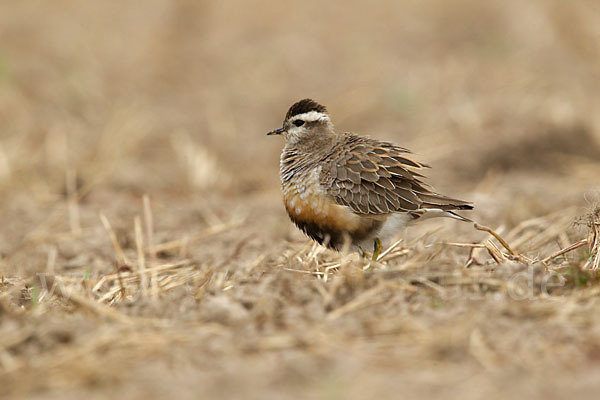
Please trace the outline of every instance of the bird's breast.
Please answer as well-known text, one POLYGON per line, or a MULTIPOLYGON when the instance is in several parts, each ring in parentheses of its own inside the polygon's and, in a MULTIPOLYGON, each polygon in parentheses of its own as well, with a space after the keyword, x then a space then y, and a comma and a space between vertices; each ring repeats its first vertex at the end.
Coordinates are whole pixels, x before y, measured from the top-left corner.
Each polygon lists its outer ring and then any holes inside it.
POLYGON ((330 196, 326 192, 319 182, 319 170, 315 169, 311 172, 286 181, 282 179, 283 200, 287 212, 293 222, 309 236, 321 243, 326 243, 331 247, 339 249, 344 246, 344 240, 350 240, 352 245, 363 239, 371 233, 379 229, 382 223, 381 219, 377 219, 352 212, 350 208, 339 204, 330 196))

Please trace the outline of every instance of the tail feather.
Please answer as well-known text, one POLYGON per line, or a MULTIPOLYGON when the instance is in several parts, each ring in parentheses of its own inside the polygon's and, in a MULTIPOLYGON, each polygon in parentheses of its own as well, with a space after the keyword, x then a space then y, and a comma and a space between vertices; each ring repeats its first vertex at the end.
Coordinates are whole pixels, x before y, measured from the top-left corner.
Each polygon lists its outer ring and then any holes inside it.
POLYGON ((437 204, 447 204, 466 205, 470 205, 471 203, 461 200, 449 197, 439 194, 431 192, 433 193, 417 193, 418 196, 423 202, 437 204))
POLYGON ((446 211, 461 210, 472 210, 473 206, 469 204, 447 204, 449 203, 443 204, 427 202, 425 202, 421 204, 421 208, 428 209, 438 209, 446 211))
POLYGON ((422 208, 418 210, 411 212, 411 214, 415 219, 419 218, 420 219, 425 219, 441 217, 445 217, 454 219, 466 222, 472 223, 473 221, 454 212, 450 210, 445 210, 438 207, 433 207, 431 208, 422 208))
POLYGON ((474 208, 471 203, 461 200, 448 197, 432 192, 430 193, 419 193, 419 197, 423 202, 418 210, 414 213, 416 217, 424 218, 439 217, 448 217, 466 222, 472 222, 471 220, 456 213, 457 210, 471 210, 474 208))
MULTIPOLYGON (((446 211, 446 212, 448 215, 448 217, 456 219, 461 221, 466 222, 472 223, 473 221, 456 213, 452 211, 446 211)), ((474 208, 472 207, 472 205, 470 209, 474 208)))

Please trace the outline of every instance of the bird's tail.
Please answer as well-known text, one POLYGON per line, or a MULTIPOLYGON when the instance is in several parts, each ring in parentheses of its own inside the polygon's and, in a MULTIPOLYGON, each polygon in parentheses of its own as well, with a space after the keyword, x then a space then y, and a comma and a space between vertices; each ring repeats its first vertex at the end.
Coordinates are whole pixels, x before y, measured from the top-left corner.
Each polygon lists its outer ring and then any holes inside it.
POLYGON ((456 213, 457 210, 471 210, 474 208, 472 204, 468 202, 448 197, 434 193, 429 193, 427 194, 419 194, 419 198, 423 201, 419 210, 416 210, 416 214, 421 218, 442 217, 448 217, 467 222, 472 222, 471 220, 456 213))

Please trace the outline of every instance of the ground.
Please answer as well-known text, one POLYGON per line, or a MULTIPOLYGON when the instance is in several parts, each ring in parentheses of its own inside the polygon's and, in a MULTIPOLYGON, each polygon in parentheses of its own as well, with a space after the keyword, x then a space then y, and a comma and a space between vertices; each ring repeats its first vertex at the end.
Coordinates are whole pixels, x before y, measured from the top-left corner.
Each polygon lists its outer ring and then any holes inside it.
POLYGON ((600 384, 600 286, 598 282, 598 181, 600 162, 600 7, 592 1, 502 1, 457 0, 356 2, 166 1, 91 2, 26 0, 0 3, 0 395, 9 398, 180 398, 321 399, 408 398, 471 399, 596 397, 600 384), (279 126, 289 105, 307 96, 327 105, 336 128, 395 142, 414 151, 417 159, 431 165, 427 180, 441 193, 475 202, 471 218, 506 242, 459 220, 430 220, 403 231, 377 262, 320 248, 303 236, 286 217, 279 189, 278 160, 283 138, 263 135, 279 126))

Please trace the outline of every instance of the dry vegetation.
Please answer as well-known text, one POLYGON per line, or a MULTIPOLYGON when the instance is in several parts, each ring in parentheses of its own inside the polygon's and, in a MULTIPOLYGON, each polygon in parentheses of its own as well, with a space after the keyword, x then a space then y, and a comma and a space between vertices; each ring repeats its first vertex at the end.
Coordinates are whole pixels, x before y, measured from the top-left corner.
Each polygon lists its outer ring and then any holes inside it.
POLYGON ((0 2, 0 393, 10 398, 248 398, 252 399, 479 398, 595 398, 600 388, 600 319, 598 182, 600 159, 600 7, 593 1, 483 1, 475 0, 383 1, 374 6, 349 2, 243 2, 146 0, 125 2, 25 0, 0 2), (263 133, 278 126, 289 103, 308 95, 328 105, 337 127, 402 143, 433 167, 430 180, 439 191, 475 201, 474 220, 498 232, 505 244, 487 232, 457 221, 431 221, 411 228, 375 263, 325 250, 306 240, 289 222, 281 204, 278 183, 278 156, 282 142, 263 133))

